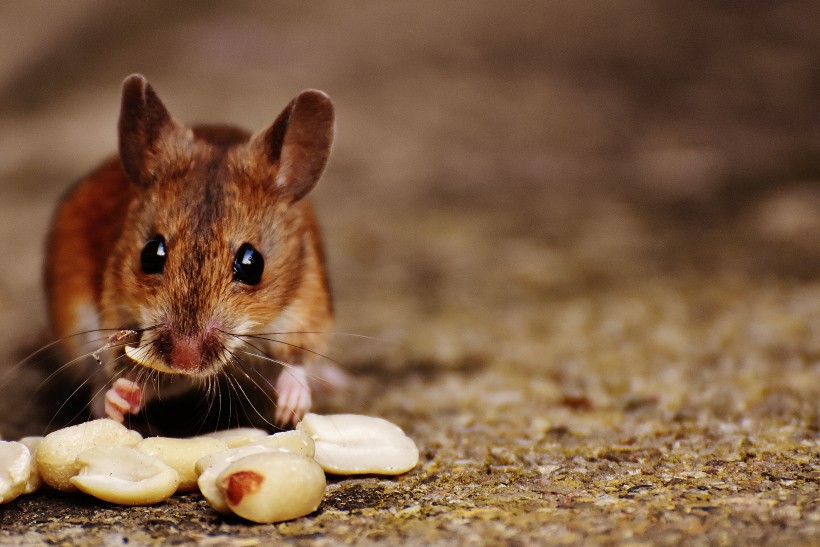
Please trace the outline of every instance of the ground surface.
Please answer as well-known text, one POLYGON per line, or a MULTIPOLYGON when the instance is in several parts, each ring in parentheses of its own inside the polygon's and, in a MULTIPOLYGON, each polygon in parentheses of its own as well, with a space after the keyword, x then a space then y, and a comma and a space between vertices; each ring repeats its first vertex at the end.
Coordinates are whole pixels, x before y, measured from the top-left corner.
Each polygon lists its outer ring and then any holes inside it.
POLYGON ((366 412, 396 421, 418 442, 423 457, 417 469, 397 479, 333 479, 319 512, 292 522, 262 527, 216 516, 198 496, 180 497, 157 507, 128 509, 44 492, 0 507, 0 544, 266 544, 271 541, 434 544, 469 543, 816 545, 820 540, 820 66, 816 5, 809 1, 756 4, 689 2, 543 2, 283 3, 188 2, 128 4, 86 0, 72 3, 7 3, 0 7, 0 355, 8 372, 0 383, 0 432, 6 439, 43 432, 58 405, 43 394, 44 371, 20 357, 47 339, 39 274, 43 239, 52 207, 65 187, 114 148, 119 81, 130 72, 145 72, 175 114, 184 121, 232 121, 255 129, 267 124, 299 89, 314 87, 329 91, 338 108, 338 145, 315 197, 325 231, 342 332, 374 336, 376 340, 339 336, 331 353, 354 378, 349 389, 320 403, 321 412, 366 412))

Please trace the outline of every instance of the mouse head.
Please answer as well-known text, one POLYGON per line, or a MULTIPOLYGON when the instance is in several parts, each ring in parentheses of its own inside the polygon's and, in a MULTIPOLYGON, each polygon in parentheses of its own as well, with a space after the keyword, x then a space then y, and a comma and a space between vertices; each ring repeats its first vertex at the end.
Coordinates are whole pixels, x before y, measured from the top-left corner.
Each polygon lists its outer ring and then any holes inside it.
POLYGON ((160 370, 204 376, 218 370, 240 343, 236 336, 267 332, 286 323, 296 301, 323 297, 305 293, 305 277, 323 277, 321 259, 315 251, 315 226, 310 208, 304 198, 316 184, 327 162, 333 138, 334 114, 332 104, 324 93, 312 90, 302 92, 290 102, 270 126, 254 135, 232 127, 214 126, 188 128, 175 121, 143 76, 133 75, 124 82, 119 127, 119 143, 121 164, 134 190, 121 237, 110 255, 103 281, 103 319, 110 327, 146 329, 141 344, 160 370))

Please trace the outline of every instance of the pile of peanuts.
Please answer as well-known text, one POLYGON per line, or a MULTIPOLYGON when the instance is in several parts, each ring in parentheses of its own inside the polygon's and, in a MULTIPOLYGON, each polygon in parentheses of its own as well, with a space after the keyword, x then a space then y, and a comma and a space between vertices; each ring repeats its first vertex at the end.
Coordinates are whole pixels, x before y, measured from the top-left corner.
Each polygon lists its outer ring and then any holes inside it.
POLYGON ((263 430, 244 428, 226 430, 187 439, 160 437, 145 438, 112 419, 101 419, 62 429, 43 437, 27 437, 17 441, 0 441, 0 503, 7 503, 24 494, 32 493, 44 484, 58 491, 69 493, 83 492, 108 502, 123 505, 148 505, 163 502, 176 493, 199 491, 216 511, 260 523, 280 522, 310 514, 318 508, 323 498, 326 484, 325 473, 344 475, 359 474, 397 475, 410 470, 418 463, 419 454, 415 443, 397 426, 380 418, 348 414, 322 416, 308 413, 295 430, 270 435, 263 430))

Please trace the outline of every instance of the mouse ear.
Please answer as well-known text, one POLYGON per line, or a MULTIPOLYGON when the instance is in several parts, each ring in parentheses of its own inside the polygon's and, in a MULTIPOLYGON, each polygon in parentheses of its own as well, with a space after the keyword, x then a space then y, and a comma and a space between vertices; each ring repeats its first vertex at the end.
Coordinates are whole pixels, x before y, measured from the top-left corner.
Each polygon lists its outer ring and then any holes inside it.
POLYGON ((174 138, 180 143, 186 142, 186 130, 175 122, 154 90, 142 75, 134 74, 125 79, 123 85, 120 116, 118 128, 120 157, 123 168, 132 181, 145 186, 154 180, 156 169, 161 161, 160 154, 174 148, 174 138))
POLYGON ((315 185, 324 170, 329 156, 334 134, 334 109, 330 98, 323 92, 316 90, 307 90, 302 92, 288 104, 270 127, 254 136, 251 142, 252 151, 262 157, 256 158, 275 170, 273 184, 275 189, 288 195, 295 201, 305 196, 315 185))

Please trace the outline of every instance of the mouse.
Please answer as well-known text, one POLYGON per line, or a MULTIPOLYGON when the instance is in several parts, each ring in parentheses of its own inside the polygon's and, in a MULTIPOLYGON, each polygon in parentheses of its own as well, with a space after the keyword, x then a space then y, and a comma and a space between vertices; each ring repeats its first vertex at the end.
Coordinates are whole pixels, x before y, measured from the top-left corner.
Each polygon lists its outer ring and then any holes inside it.
MULTIPOLYGON (((144 76, 135 73, 123 81, 118 126, 118 152, 70 187, 58 203, 46 241, 45 284, 50 325, 66 367, 82 383, 90 386, 90 414, 120 421, 139 413, 152 401, 198 390, 213 398, 216 383, 223 378, 236 395, 260 389, 270 403, 265 421, 278 427, 294 426, 311 409, 312 399, 306 368, 324 354, 333 324, 333 307, 320 229, 308 195, 320 179, 329 158, 335 131, 334 105, 324 91, 304 90, 291 100, 270 125, 255 133, 229 125, 185 125, 174 118, 144 76)), ((222 400, 208 402, 209 409, 222 407, 222 400)))

